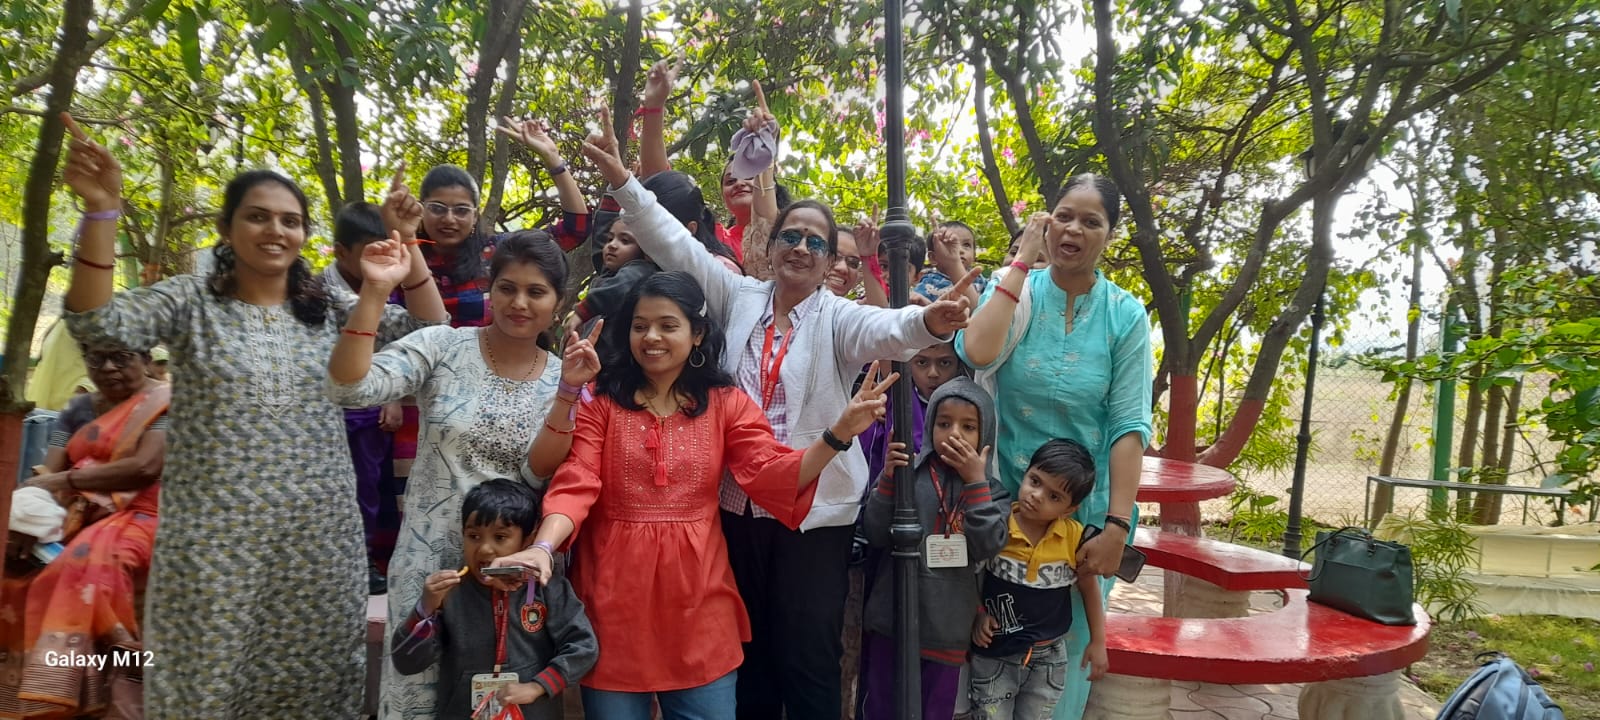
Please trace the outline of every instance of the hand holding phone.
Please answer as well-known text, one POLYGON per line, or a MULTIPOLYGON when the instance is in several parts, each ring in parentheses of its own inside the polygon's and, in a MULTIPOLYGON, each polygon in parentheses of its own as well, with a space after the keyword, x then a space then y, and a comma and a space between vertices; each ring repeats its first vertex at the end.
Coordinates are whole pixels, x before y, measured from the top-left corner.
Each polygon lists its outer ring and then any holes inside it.
POLYGON ((511 565, 513 566, 491 567, 484 567, 479 571, 486 577, 522 577, 528 569, 519 565, 511 565))
MULTIPOLYGON (((1124 545, 1119 567, 1115 574, 1117 578, 1130 583, 1134 583, 1146 563, 1146 556, 1142 552, 1130 545, 1124 545)), ((1080 545, 1087 542, 1102 532, 1102 528, 1094 525, 1086 525, 1082 534, 1080 545)))

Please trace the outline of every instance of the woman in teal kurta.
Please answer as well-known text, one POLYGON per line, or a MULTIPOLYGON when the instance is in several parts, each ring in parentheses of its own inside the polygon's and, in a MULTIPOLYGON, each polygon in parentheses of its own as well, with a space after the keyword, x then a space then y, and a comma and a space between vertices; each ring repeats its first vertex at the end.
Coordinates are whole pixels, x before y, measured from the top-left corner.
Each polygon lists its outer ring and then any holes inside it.
MULTIPOLYGON (((1081 504, 1075 516, 1080 522, 1105 528, 1107 532, 1083 545, 1077 570, 1109 577, 1119 565, 1121 544, 1130 541, 1129 532, 1117 523, 1132 525, 1142 455, 1151 434, 1151 387, 1153 368, 1148 319, 1142 302, 1104 277, 1097 267, 1117 220, 1121 194, 1107 179, 1084 174, 1069 181, 1053 213, 1037 213, 1029 222, 1021 238, 1017 263, 990 285, 967 329, 958 334, 956 346, 962 360, 979 371, 979 378, 995 395, 999 412, 998 465, 1001 483, 1014 495, 1034 451, 1052 438, 1070 438, 1083 444, 1095 458, 1097 480, 1094 492, 1081 504), (1050 261, 1048 269, 1030 271, 1025 260, 1041 255, 1050 261)), ((1080 600, 1074 595, 1074 624, 1067 640, 1066 686, 1053 716, 1058 720, 1081 717, 1088 695, 1088 670, 1079 666, 1089 638, 1080 600)), ((1108 594, 1112 583, 1106 579, 1102 585, 1108 594)))

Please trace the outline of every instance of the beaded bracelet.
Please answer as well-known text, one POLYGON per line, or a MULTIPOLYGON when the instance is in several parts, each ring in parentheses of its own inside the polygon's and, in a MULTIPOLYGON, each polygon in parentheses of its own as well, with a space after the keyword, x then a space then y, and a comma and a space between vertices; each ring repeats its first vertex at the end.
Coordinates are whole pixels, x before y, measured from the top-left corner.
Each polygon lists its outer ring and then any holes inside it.
POLYGON ((1015 303, 1020 304, 1020 299, 1018 295, 998 284, 994 287, 996 292, 1009 298, 1015 303))

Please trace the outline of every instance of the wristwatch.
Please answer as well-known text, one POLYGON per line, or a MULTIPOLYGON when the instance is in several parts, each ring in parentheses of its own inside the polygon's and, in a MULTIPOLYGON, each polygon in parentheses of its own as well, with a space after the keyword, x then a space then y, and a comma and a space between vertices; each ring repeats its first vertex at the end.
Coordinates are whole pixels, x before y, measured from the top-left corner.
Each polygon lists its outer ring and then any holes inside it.
POLYGON ((840 452, 844 452, 850 449, 853 444, 853 439, 849 441, 840 440, 836 435, 832 433, 831 428, 824 430, 822 437, 823 441, 834 450, 840 452))

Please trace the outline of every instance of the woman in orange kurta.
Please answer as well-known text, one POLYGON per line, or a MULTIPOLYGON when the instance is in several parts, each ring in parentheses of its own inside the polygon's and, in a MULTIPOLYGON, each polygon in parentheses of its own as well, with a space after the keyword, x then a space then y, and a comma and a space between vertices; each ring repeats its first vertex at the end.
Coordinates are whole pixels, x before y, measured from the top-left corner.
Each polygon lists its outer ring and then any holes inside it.
POLYGON ((577 411, 571 453, 552 479, 544 502, 544 521, 531 548, 495 563, 527 565, 542 582, 552 571, 554 548, 570 544, 573 550, 572 580, 598 636, 601 651, 596 668, 581 682, 586 715, 611 720, 647 720, 656 700, 665 718, 734 718, 734 673, 742 661, 741 643, 750 638, 749 620, 734 581, 718 512, 718 487, 725 471, 757 502, 793 528, 809 511, 815 480, 827 463, 885 410, 883 393, 894 379, 864 387, 825 436, 803 451, 777 443, 760 408, 719 369, 723 333, 702 312, 704 295, 688 274, 671 272, 654 275, 639 286, 616 317, 630 320, 607 325, 596 398, 577 411))

